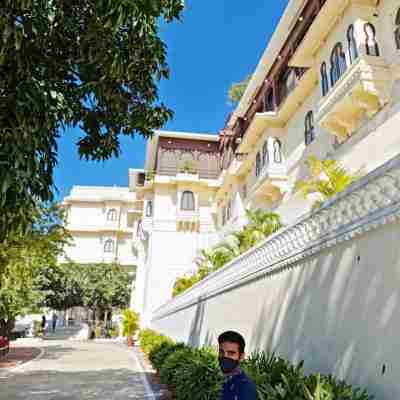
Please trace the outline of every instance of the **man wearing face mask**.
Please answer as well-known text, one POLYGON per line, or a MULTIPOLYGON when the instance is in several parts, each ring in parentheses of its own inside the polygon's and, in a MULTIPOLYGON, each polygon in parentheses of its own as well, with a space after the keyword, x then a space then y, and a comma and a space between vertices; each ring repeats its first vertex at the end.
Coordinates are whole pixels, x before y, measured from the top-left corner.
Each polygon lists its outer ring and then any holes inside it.
POLYGON ((225 376, 225 379, 220 400, 256 400, 256 386, 244 372, 240 368, 240 363, 245 357, 245 340, 239 333, 232 331, 228 331, 221 334, 218 339, 219 349, 219 364, 221 369, 225 376))

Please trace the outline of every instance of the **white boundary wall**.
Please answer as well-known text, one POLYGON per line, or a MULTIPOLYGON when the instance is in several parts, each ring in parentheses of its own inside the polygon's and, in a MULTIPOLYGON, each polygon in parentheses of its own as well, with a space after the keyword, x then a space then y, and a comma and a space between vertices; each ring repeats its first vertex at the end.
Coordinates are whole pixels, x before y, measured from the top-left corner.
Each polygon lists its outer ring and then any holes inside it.
POLYGON ((152 328, 179 340, 198 346, 216 343, 217 335, 228 328, 243 332, 248 342, 248 352, 257 349, 270 349, 295 361, 304 359, 307 372, 317 371, 333 374, 353 384, 365 387, 378 399, 400 399, 400 339, 400 155, 373 172, 327 203, 318 211, 305 216, 207 278, 182 295, 157 310, 151 324, 152 328))

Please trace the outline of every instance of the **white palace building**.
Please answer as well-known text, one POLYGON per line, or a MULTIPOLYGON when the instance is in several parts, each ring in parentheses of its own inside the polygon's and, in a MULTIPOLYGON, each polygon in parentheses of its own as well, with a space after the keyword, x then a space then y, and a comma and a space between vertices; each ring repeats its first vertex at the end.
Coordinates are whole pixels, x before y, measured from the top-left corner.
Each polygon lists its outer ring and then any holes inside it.
POLYGON ((312 202, 294 193, 294 183, 306 174, 305 160, 312 154, 321 159, 334 158, 351 171, 362 169, 366 176, 400 154, 400 4, 398 0, 291 0, 253 75, 246 91, 237 107, 218 134, 205 134, 159 131, 148 141, 144 169, 129 169, 129 187, 74 187, 64 202, 68 210, 68 229, 75 240, 67 252, 69 258, 81 263, 117 261, 123 265, 137 266, 136 283, 131 306, 140 313, 142 324, 148 326, 162 306, 171 301, 174 282, 177 277, 196 268, 194 262, 200 251, 214 245, 231 232, 239 229, 246 223, 245 210, 259 208, 278 212, 288 227, 309 211, 312 202))

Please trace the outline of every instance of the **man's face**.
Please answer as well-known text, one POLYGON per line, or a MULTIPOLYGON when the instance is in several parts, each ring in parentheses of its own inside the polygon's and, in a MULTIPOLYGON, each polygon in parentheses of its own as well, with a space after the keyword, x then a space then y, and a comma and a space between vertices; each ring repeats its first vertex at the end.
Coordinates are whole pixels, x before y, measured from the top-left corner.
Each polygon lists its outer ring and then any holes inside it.
POLYGON ((239 361, 243 360, 244 356, 244 354, 240 354, 239 345, 240 344, 236 343, 227 341, 220 344, 219 345, 219 357, 224 357, 229 358, 235 360, 239 360, 239 361))

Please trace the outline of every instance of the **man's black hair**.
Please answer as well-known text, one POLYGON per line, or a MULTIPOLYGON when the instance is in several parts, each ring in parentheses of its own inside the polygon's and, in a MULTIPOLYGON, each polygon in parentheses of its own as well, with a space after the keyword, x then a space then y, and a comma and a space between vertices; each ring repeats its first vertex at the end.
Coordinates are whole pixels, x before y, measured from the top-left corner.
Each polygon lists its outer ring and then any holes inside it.
POLYGON ((237 343, 239 347, 239 350, 240 354, 243 354, 245 350, 245 341, 243 337, 240 333, 233 331, 227 331, 219 335, 218 339, 218 343, 221 344, 225 342, 228 342, 237 343))

